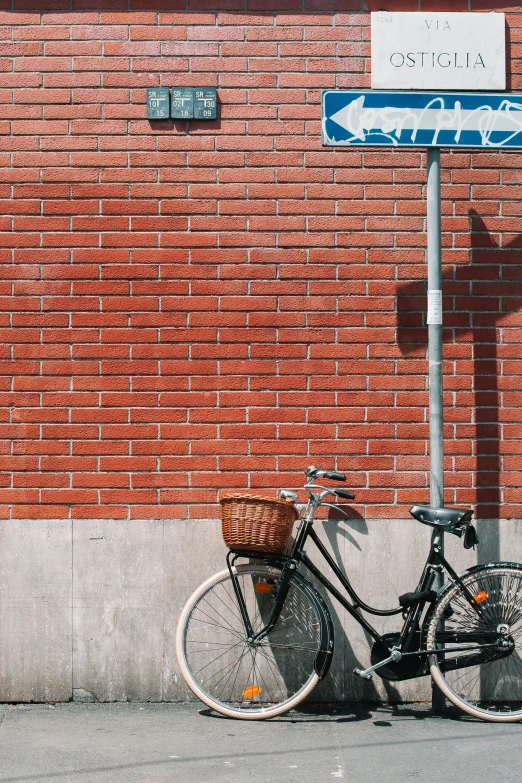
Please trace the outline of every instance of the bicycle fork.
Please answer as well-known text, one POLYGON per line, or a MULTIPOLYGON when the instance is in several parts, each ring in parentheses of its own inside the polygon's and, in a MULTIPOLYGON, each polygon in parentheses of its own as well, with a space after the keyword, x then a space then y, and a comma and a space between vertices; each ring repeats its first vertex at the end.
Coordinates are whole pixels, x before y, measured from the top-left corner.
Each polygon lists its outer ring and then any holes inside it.
POLYGON ((285 564, 281 572, 276 598, 268 621, 264 627, 256 633, 253 629, 246 604, 236 575, 233 570, 233 565, 229 557, 234 554, 230 551, 227 556, 227 564, 236 597, 243 622, 248 644, 254 644, 260 641, 273 629, 277 622, 288 593, 289 585, 291 577, 296 568, 296 564, 292 561, 285 564))

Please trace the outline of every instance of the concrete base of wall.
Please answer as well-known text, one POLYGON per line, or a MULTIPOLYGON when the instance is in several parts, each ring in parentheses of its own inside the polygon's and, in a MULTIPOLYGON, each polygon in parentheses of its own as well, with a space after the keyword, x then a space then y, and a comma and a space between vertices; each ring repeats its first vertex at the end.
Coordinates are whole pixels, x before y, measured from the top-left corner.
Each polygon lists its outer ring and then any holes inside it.
MULTIPOLYGON (((174 648, 175 630, 179 614, 190 593, 208 576, 224 567, 225 550, 218 521, 14 520, 0 521, 0 702, 115 701, 184 701, 192 698, 177 670, 174 648)), ((397 606, 397 594, 414 589, 428 549, 430 530, 412 520, 357 520, 331 521, 317 526, 335 559, 346 569, 355 588, 367 602, 383 607, 397 606)), ((369 664, 369 643, 364 633, 341 606, 328 600, 335 623, 336 642, 334 661, 328 677, 313 694, 313 701, 417 701, 430 699, 430 678, 395 684, 378 680, 368 683, 352 676, 353 667, 369 664)), ((478 552, 466 551, 455 536, 447 536, 446 553, 458 571, 478 562, 501 559, 522 561, 522 520, 488 520, 477 523, 481 541, 478 552)), ((400 618, 376 618, 377 630, 392 631, 400 627, 400 618)), ((314 555, 312 542, 307 552, 317 561, 314 555)))

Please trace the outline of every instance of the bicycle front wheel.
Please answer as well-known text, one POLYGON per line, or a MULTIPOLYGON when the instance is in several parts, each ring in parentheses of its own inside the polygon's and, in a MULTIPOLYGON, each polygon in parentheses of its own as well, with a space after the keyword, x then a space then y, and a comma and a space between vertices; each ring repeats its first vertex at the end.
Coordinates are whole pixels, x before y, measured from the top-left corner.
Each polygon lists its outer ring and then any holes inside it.
POLYGON ((498 563, 474 569, 462 579, 480 609, 480 613, 468 601, 459 586, 451 585, 436 605, 427 630, 427 648, 444 647, 444 654, 430 656, 430 669, 432 678, 449 700, 468 714, 488 721, 505 722, 522 721, 522 567, 512 563, 498 563))
MULTIPOLYGON (((176 649, 179 666, 188 685, 199 699, 218 712, 231 717, 254 720, 267 718, 282 714, 299 704, 313 689, 319 680, 315 665, 318 654, 333 647, 333 639, 328 637, 325 612, 312 586, 298 574, 292 575, 287 596, 276 625, 259 643, 252 644, 248 640, 230 574, 227 569, 210 578, 195 591, 182 611, 177 630, 176 649)), ((262 629, 270 617, 277 592, 281 569, 252 564, 234 567, 254 633, 262 629)))

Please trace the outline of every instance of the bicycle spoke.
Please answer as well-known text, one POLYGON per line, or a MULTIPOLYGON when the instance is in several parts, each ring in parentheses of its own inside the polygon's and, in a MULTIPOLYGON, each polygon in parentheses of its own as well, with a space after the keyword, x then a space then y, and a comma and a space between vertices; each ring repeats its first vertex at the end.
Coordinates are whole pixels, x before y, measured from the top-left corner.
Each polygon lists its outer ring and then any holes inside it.
MULTIPOLYGON (((201 684, 204 684, 223 671, 228 669, 229 667, 233 667, 235 664, 235 662, 231 663, 227 663, 216 672, 215 672, 210 675, 205 680, 201 681, 201 684)), ((215 688, 227 673, 226 671, 222 678, 213 686, 215 688)), ((215 661, 210 662, 214 663, 215 661)), ((197 672, 194 673, 197 674, 197 672)))
POLYGON ((238 661, 238 664, 236 669, 236 673, 233 684, 232 683, 231 696, 232 697, 235 691, 235 688, 237 680, 241 666, 241 664, 244 658, 247 653, 247 648, 245 648, 245 650, 238 661))
MULTIPOLYGON (((270 695, 270 692, 268 686, 259 666, 256 666, 258 672, 259 678, 259 685, 262 681, 266 691, 268 698, 268 702, 273 701, 270 695)), ((253 650, 254 658, 254 662, 256 662, 257 654, 257 648, 253 650)))
MULTIPOLYGON (((266 661, 268 666, 271 670, 274 678, 274 681, 277 682, 281 679, 281 675, 278 676, 278 672, 275 669, 272 662, 268 656, 264 652, 260 647, 259 649, 260 653, 266 661)), ((284 700, 284 694, 283 690, 280 685, 279 689, 284 700)))
MULTIPOLYGON (((234 680, 234 685, 237 678, 237 672, 238 674, 243 659, 247 653, 248 649, 249 648, 245 648, 245 649, 234 666, 231 670, 230 674, 226 681, 218 697, 220 701, 224 691, 235 671, 236 672, 236 676, 234 680)), ((233 687, 231 692, 233 693, 233 687)))
MULTIPOLYGON (((237 629, 236 629, 227 621, 225 619, 215 607, 211 607, 211 608, 223 621, 228 629, 233 632, 238 633, 237 629)), ((210 606, 209 602, 205 599, 204 598, 205 603, 206 603, 210 606)))
POLYGON ((226 646, 219 642, 215 642, 204 640, 200 640, 190 639, 192 640, 187 640, 187 643, 194 644, 196 643, 209 645, 214 646, 218 646, 222 647, 226 646))
POLYGON ((221 629, 227 630, 232 633, 238 638, 242 638, 241 634, 227 625, 223 626, 212 622, 212 616, 205 612, 198 606, 197 611, 201 612, 205 616, 210 619, 203 621, 204 620, 199 621, 196 617, 195 619, 197 622, 201 622, 204 626, 209 625, 213 625, 221 629))
POLYGON ((278 644, 271 641, 267 642, 269 643, 259 645, 271 648, 283 649, 304 650, 315 653, 317 651, 315 647, 307 647, 300 645, 286 644, 278 644))
MULTIPOLYGON (((212 686, 214 691, 217 687, 229 673, 230 670, 233 670, 236 664, 234 662, 223 667, 215 674, 218 674, 224 671, 224 673, 220 679, 212 686)), ((202 681, 202 685, 206 683, 210 678, 205 679, 207 680, 202 681)))
MULTIPOLYGON (((289 668, 297 672, 299 672, 300 671, 298 667, 291 663, 287 660, 285 660, 284 665, 289 668)), ((261 654, 263 654, 266 658, 267 654, 267 653, 259 648, 261 650, 261 654)))
MULTIPOLYGON (((225 650, 225 651, 215 658, 210 661, 199 669, 194 672, 194 676, 198 674, 206 668, 214 663, 218 660, 222 658, 229 650, 225 650)), ((238 643, 231 648, 229 649, 232 649, 240 644, 241 643, 238 643)))

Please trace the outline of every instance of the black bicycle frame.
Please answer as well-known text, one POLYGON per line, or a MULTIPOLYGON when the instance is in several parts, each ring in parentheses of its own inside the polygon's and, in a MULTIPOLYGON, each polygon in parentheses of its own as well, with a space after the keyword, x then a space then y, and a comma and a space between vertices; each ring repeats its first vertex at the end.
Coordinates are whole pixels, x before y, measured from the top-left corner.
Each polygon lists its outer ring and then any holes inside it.
MULTIPOLYGON (((232 570, 233 563, 237 557, 246 556, 259 558, 259 554, 245 552, 228 554, 227 562, 246 632, 250 641, 258 641, 267 635, 273 628, 277 622, 288 592, 291 577, 299 563, 303 564, 365 630, 373 639, 389 647, 388 643, 362 614, 361 610, 376 616, 389 616, 403 614, 404 621, 397 644, 403 655, 416 655, 443 654, 443 649, 424 650, 411 648, 417 632, 427 599, 421 600, 408 608, 378 609, 367 604, 359 597, 347 577, 341 570, 319 538, 313 527, 313 522, 304 520, 289 555, 263 558, 268 562, 272 562, 282 566, 282 570, 275 602, 269 619, 265 627, 254 633, 237 579, 232 570), (352 603, 341 593, 310 559, 304 550, 304 546, 308 539, 312 540, 351 599, 352 603)), ((441 553, 440 540, 435 536, 417 587, 416 592, 423 593, 430 591, 435 579, 436 571, 446 571, 454 584, 458 585, 463 595, 478 614, 482 616, 483 612, 466 586, 441 553)), ((452 652, 457 652, 460 648, 452 648, 452 652)), ((482 648, 494 645, 478 645, 482 648)))

